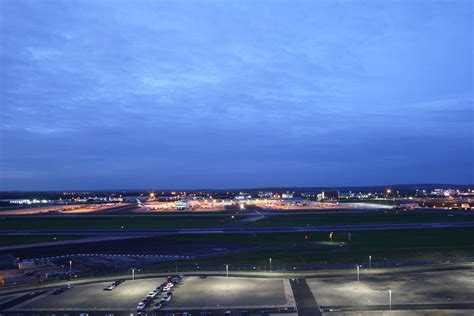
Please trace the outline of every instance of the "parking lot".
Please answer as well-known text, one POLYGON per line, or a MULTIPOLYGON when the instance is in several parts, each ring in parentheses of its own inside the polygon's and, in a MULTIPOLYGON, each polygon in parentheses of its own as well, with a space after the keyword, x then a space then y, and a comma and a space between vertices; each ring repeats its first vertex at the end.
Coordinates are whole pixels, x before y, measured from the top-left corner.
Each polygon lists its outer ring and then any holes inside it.
MULTIPOLYGON (((282 277, 269 278, 255 277, 196 276, 151 278, 145 279, 127 280, 110 290, 103 290, 113 282, 77 285, 69 289, 59 291, 59 287, 34 297, 6 310, 6 315, 29 315, 33 312, 38 315, 63 314, 74 315, 84 312, 92 316, 102 316, 108 313, 112 313, 117 316, 137 314, 137 305, 151 292, 170 279, 174 286, 156 294, 152 293, 153 299, 146 302, 143 311, 149 315, 171 315, 176 312, 192 312, 192 315, 200 315, 200 311, 209 311, 215 316, 223 315, 224 311, 231 310, 236 316, 246 309, 253 315, 262 315, 262 311, 294 311, 295 305, 302 316, 319 314, 321 309, 323 315, 377 315, 388 314, 391 305, 393 315, 471 315, 474 308, 474 269, 472 263, 437 267, 399 269, 395 270, 361 269, 359 283, 355 268, 353 273, 346 271, 290 279, 282 277), (169 296, 171 290, 172 296, 154 311, 153 306, 162 302, 165 296, 169 296)), ((19 294, 12 294, 1 297, 3 302, 19 294)))
POLYGON ((211 309, 256 308, 272 308, 293 307, 295 304, 291 289, 288 280, 284 279, 269 279, 259 278, 209 277, 205 279, 201 279, 197 277, 190 277, 185 279, 184 283, 174 291, 175 297, 163 310, 211 309))
POLYGON ((334 310, 342 310, 347 311, 354 309, 362 311, 371 309, 382 310, 390 308, 390 289, 392 309, 435 309, 442 313, 443 308, 458 308, 462 307, 470 309, 470 305, 474 305, 474 271, 471 266, 464 269, 432 271, 408 271, 379 274, 361 270, 360 279, 358 283, 356 274, 345 276, 308 278, 307 282, 319 306, 325 311, 334 310))
POLYGON ((111 311, 132 310, 136 308, 138 302, 145 297, 147 293, 161 283, 165 279, 147 279, 131 281, 126 281, 111 291, 103 290, 112 282, 76 286, 58 295, 53 295, 51 291, 37 297, 22 304, 16 306, 10 310, 37 311, 111 311))
MULTIPOLYGON (((185 277, 179 284, 172 288, 173 294, 171 301, 164 304, 160 311, 210 310, 243 309, 249 309, 282 308, 295 306, 293 295, 287 279, 275 279, 232 277, 212 277, 202 278, 195 276, 193 277, 185 277)), ((166 278, 154 278, 150 279, 128 280, 109 291, 103 290, 112 282, 76 286, 56 295, 51 291, 34 298, 9 309, 8 312, 20 311, 25 312, 86 312, 90 313, 99 312, 136 312, 137 304, 151 291, 164 282, 166 278)), ((146 311, 152 311, 153 304, 160 301, 167 293, 161 293, 156 296, 154 301, 147 305, 146 311)))

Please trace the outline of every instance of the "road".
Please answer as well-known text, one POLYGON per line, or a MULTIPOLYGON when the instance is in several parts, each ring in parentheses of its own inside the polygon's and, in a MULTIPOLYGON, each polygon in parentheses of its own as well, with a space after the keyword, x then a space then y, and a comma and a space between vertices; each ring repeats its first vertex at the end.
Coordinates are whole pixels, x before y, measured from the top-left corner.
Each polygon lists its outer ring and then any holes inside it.
POLYGON ((299 226, 295 227, 240 227, 226 226, 211 228, 166 229, 103 229, 99 230, 95 229, 55 230, 4 230, 0 231, 0 236, 29 235, 84 235, 93 236, 108 235, 145 236, 165 234, 213 234, 230 233, 234 234, 241 233, 247 234, 264 233, 282 233, 315 232, 346 231, 366 231, 389 230, 417 229, 430 228, 459 228, 474 227, 474 222, 471 221, 467 222, 442 222, 422 223, 390 224, 348 225, 310 226, 303 227, 299 226))
POLYGON ((290 282, 294 296, 296 301, 296 305, 298 312, 298 316, 318 316, 322 315, 318 305, 305 279, 291 279, 290 282))

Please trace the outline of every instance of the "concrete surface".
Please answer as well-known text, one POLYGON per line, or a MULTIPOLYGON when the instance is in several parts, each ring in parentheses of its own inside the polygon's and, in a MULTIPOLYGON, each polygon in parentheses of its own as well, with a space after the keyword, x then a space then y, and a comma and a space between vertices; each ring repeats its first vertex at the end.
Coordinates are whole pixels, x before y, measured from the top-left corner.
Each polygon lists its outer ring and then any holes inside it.
MULTIPOLYGON (((196 277, 187 277, 178 285, 173 288, 174 295, 172 300, 167 304, 163 310, 171 310, 255 308, 291 307, 295 306, 293 295, 288 280, 282 279, 247 278, 235 277, 210 277, 203 279, 196 277)), ((51 291, 13 307, 7 311, 34 311, 38 312, 45 311, 131 311, 135 310, 138 302, 142 299, 152 290, 161 284, 166 279, 162 278, 152 278, 154 279, 127 280, 110 292, 102 290, 111 282, 86 285, 78 285, 59 295, 53 295, 51 291)), ((154 301, 160 301, 162 294, 154 301)))
POLYGON ((295 303, 289 283, 287 279, 279 279, 220 277, 209 277, 205 279, 201 279, 197 277, 187 277, 182 284, 174 292, 175 296, 170 303, 163 308, 163 310, 220 309, 230 308, 265 308, 294 307, 295 303))
POLYGON ((353 275, 343 276, 335 278, 320 277, 307 279, 308 284, 321 307, 328 306, 337 306, 384 305, 388 306, 389 302, 388 288, 392 290, 392 305, 407 304, 474 303, 474 269, 464 269, 453 272, 449 271, 429 271, 423 272, 417 271, 398 273, 379 274, 361 270, 360 281, 358 285, 355 270, 353 275))

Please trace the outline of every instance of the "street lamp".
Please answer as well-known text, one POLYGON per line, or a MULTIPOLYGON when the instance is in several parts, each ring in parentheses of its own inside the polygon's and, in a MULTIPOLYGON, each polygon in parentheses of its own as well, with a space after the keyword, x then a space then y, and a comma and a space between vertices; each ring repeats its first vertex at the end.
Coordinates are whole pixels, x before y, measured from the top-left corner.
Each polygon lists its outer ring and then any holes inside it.
POLYGON ((225 265, 226 269, 226 295, 229 287, 229 281, 228 277, 229 265, 227 264, 225 265))
POLYGON ((392 298, 392 290, 390 289, 388 290, 389 294, 389 309, 391 312, 392 298))
POLYGON ((270 269, 270 273, 272 270, 272 258, 269 258, 270 269))
POLYGON ((357 265, 356 269, 357 267, 357 285, 359 289, 359 265, 357 265))
POLYGON ((72 279, 72 260, 70 260, 69 262, 70 270, 69 268, 70 279, 70 283, 72 279))
POLYGON ((135 288, 134 275, 135 277, 135 268, 132 268, 132 282, 133 280, 132 285, 132 292, 134 292, 135 288))
POLYGON ((371 265, 372 259, 371 255, 369 255, 369 270, 371 270, 371 265))

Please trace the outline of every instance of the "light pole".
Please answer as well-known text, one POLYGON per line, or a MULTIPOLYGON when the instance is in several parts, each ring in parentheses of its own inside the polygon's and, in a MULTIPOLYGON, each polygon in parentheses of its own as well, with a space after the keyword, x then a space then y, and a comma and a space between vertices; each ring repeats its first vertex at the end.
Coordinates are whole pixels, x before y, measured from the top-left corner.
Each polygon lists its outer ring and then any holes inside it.
POLYGON ((371 263, 372 259, 371 255, 369 255, 369 270, 371 270, 371 263))
POLYGON ((135 268, 132 268, 132 292, 134 292, 135 286, 134 280, 135 272, 135 268))
POLYGON ((272 258, 269 258, 270 272, 272 271, 272 258))
POLYGON ((389 311, 391 311, 392 299, 392 290, 390 289, 388 290, 389 294, 389 311))
POLYGON ((70 260, 69 262, 70 270, 69 268, 70 279, 70 283, 72 279, 72 260, 70 260))
POLYGON ((226 265, 226 293, 227 295, 228 287, 229 283, 228 274, 229 265, 227 263, 226 265))
POLYGON ((357 285, 359 289, 359 265, 357 265, 357 285))

